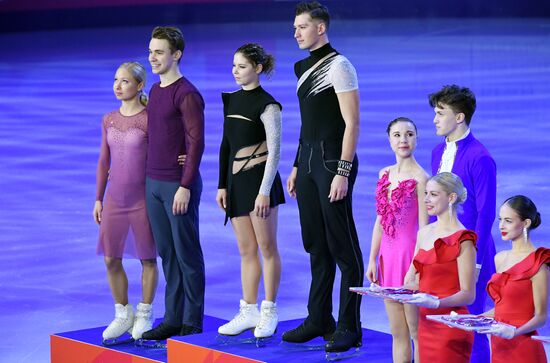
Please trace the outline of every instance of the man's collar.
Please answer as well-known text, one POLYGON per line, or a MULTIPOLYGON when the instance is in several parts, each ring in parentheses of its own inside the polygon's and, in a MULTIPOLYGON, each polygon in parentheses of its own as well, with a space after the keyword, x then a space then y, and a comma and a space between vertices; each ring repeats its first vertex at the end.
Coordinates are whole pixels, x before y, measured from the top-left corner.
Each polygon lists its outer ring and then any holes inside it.
POLYGON ((464 134, 461 137, 454 141, 448 141, 448 138, 445 138, 445 140, 446 144, 455 143, 456 143, 467 138, 470 134, 470 128, 468 128, 464 134))

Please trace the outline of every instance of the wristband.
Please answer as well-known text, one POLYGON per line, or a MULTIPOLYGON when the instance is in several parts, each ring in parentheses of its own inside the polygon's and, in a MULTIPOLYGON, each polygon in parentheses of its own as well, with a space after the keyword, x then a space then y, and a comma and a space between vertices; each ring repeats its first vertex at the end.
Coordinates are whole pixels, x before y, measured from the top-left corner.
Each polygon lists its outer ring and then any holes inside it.
POLYGON ((353 165, 351 162, 344 160, 338 160, 338 167, 339 169, 343 169, 349 172, 351 172, 353 165))
POLYGON ((338 168, 337 171, 337 175, 343 176, 347 178, 350 176, 350 171, 344 169, 338 168))

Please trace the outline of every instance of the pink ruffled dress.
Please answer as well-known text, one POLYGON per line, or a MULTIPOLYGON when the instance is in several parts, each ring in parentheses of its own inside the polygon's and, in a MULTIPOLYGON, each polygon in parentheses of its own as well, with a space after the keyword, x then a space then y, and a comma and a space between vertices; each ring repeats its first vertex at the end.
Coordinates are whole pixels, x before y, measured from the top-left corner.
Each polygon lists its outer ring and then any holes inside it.
POLYGON ((376 191, 376 206, 383 232, 379 252, 378 277, 380 286, 403 286, 404 278, 413 258, 418 228, 418 200, 416 190, 417 183, 415 179, 408 179, 400 182, 396 188, 390 191, 389 170, 378 180, 376 191))
POLYGON ((124 116, 117 110, 104 115, 102 125, 102 139, 97 172, 97 183, 96 200, 104 201, 98 241, 97 252, 109 257, 121 258, 125 255, 143 259, 155 259, 157 255, 156 249, 147 214, 145 200, 145 173, 147 149, 147 115, 145 110, 133 116, 124 116))

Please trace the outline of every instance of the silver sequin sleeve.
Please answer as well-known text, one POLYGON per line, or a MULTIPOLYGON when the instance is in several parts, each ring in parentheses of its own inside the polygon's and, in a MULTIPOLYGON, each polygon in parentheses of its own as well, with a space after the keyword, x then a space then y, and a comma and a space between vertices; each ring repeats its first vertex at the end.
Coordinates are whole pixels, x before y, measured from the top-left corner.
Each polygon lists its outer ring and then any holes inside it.
POLYGON ((259 192, 262 196, 269 196, 274 179, 276 175, 280 158, 281 130, 281 108, 276 104, 268 104, 264 111, 260 116, 261 121, 263 122, 266 134, 266 140, 268 153, 265 170, 259 192))
POLYGON ((358 82, 356 70, 349 60, 345 57, 341 55, 337 55, 335 60, 330 69, 328 76, 333 86, 336 93, 340 93, 345 92, 356 90, 358 89, 358 82))

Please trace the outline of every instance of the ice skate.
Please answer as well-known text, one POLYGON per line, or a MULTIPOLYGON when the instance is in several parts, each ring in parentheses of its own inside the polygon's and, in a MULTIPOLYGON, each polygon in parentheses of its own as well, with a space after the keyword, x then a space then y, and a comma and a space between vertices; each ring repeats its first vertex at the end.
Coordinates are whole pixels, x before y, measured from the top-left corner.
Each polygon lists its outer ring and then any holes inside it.
POLYGON ((129 303, 125 306, 120 304, 115 304, 115 318, 103 332, 102 335, 103 339, 102 344, 106 346, 122 344, 133 341, 133 337, 123 335, 127 332, 131 335, 134 322, 134 314, 132 306, 129 303))
POLYGON ((285 345, 286 349, 298 351, 316 351, 325 350, 325 341, 329 340, 336 329, 336 325, 334 319, 331 319, 323 329, 313 324, 307 319, 297 327, 283 333, 281 345, 285 345), (323 340, 319 339, 321 336, 323 340))
POLYGON ((180 336, 184 336, 196 334, 200 334, 203 332, 202 328, 198 328, 190 325, 184 324, 183 325, 179 334, 180 336))
POLYGON ((259 347, 263 346, 262 342, 258 342, 258 339, 254 337, 251 328, 238 335, 233 336, 218 334, 215 340, 218 345, 225 346, 233 345, 250 344, 254 344, 259 347))
POLYGON ((218 343, 222 344, 241 343, 255 342, 255 337, 251 336, 250 338, 246 337, 241 337, 237 339, 233 338, 246 331, 254 329, 258 324, 260 320, 260 313, 258 310, 257 304, 249 304, 245 301, 241 299, 240 302, 240 308, 239 312, 232 320, 218 328, 218 333, 219 335, 217 339, 218 343))
POLYGON ((341 352, 326 352, 326 360, 329 361, 337 361, 357 357, 364 353, 358 348, 360 347, 354 347, 354 348, 347 350, 349 351, 341 352))
POLYGON ((151 304, 140 303, 137 305, 134 323, 132 331, 132 335, 133 339, 137 340, 142 338, 142 334, 146 331, 152 330, 153 320, 153 309, 151 304))
POLYGON ((156 341, 158 340, 145 340, 141 338, 135 341, 135 346, 144 348, 153 349, 165 349, 167 348, 167 344, 166 340, 156 341))
POLYGON ((260 314, 260 319, 254 331, 254 335, 256 339, 256 345, 260 347, 264 346, 271 338, 276 331, 278 322, 277 305, 273 302, 264 300, 261 305, 260 314))
POLYGON ((165 349, 167 348, 167 344, 166 340, 147 340, 145 339, 141 338, 135 341, 135 346, 144 348, 153 349, 165 349))
POLYGON ((340 360, 357 356, 361 354, 360 349, 362 345, 362 337, 357 332, 346 329, 337 329, 330 340, 330 341, 325 344, 326 358, 329 361, 333 361, 340 360))
POLYGON ((163 349, 166 348, 166 339, 176 335, 179 335, 181 330, 181 326, 171 326, 161 322, 159 325, 152 329, 142 333, 142 338, 136 341, 136 345, 139 346, 149 348, 159 348, 163 349))
POLYGON ((153 349, 165 349, 167 348, 167 344, 166 340, 159 340, 161 341, 153 340, 146 340, 142 338, 139 339, 135 341, 135 346, 144 348, 153 349))
POLYGON ((141 339, 136 340, 136 346, 155 349, 166 349, 167 345, 166 339, 176 335, 183 336, 202 333, 202 328, 197 328, 189 325, 183 324, 178 333, 176 327, 165 325, 161 323, 154 329, 144 332, 141 339))

